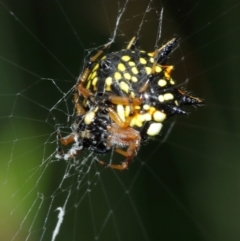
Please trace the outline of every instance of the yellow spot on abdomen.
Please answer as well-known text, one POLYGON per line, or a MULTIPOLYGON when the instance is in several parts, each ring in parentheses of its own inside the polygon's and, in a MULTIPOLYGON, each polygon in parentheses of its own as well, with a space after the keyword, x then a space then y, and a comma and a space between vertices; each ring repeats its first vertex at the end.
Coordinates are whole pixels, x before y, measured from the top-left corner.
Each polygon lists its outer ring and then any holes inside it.
POLYGON ((97 72, 95 70, 93 73, 92 71, 91 78, 92 80, 96 75, 97 72))
POLYGON ((152 56, 150 59, 150 63, 154 63, 154 58, 152 56))
POLYGON ((166 118, 166 114, 160 111, 155 111, 153 115, 153 119, 158 122, 163 122, 166 118))
POLYGON ((166 93, 165 95, 164 93, 164 98, 167 102, 167 100, 171 100, 175 98, 174 97, 171 93, 166 93))
POLYGON ((122 77, 120 73, 119 72, 115 72, 114 76, 115 80, 120 80, 122 77))
POLYGON ((135 66, 135 63, 132 61, 130 61, 128 62, 129 66, 135 66))
POLYGON ((135 83, 138 81, 137 77, 133 76, 132 75, 131 81, 135 83))
POLYGON ((163 70, 162 69, 158 64, 155 69, 156 72, 159 73, 163 70))
POLYGON ((105 79, 105 83, 108 87, 109 86, 112 84, 112 77, 108 77, 105 79))
POLYGON ((92 72, 93 72, 97 69, 99 68, 99 64, 96 64, 93 69, 92 72))
POLYGON ((162 87, 166 86, 167 82, 165 81, 167 80, 161 79, 158 81, 158 85, 161 87, 162 87))
POLYGON ((170 84, 174 85, 175 83, 172 78, 170 81, 170 84))
POLYGON ((95 113, 92 111, 90 112, 89 112, 85 115, 84 120, 85 124, 88 125, 93 121, 95 117, 95 113))
POLYGON ((158 134, 159 134, 160 131, 162 127, 162 123, 152 123, 149 127, 147 131, 147 134, 150 136, 154 136, 158 134))
POLYGON ((163 95, 159 95, 158 98, 158 99, 160 102, 164 102, 164 98, 163 95))
POLYGON ((135 98, 135 96, 134 92, 131 91, 130 93, 130 97, 133 98, 135 98))
POLYGON ((95 86, 96 86, 96 84, 98 80, 98 78, 96 76, 92 81, 92 85, 95 86))
POLYGON ((131 69, 132 73, 137 75, 138 73, 138 69, 135 67, 134 67, 131 69))
POLYGON ((145 113, 144 116, 145 117, 145 121, 151 121, 152 120, 152 116, 148 113, 145 113))
POLYGON ((151 68, 149 67, 145 67, 145 70, 148 75, 152 74, 151 73, 151 68))
POLYGON ((131 75, 128 73, 124 73, 123 75, 125 79, 130 80, 131 79, 131 75))
POLYGON ((146 104, 144 105, 143 106, 144 111, 145 110, 149 110, 150 106, 146 104))
POLYGON ((118 70, 122 72, 126 70, 126 68, 123 63, 119 63, 118 66, 118 70))
POLYGON ((130 56, 127 55, 123 55, 125 56, 122 56, 122 60, 127 62, 128 61, 130 60, 130 56))
POLYGON ((129 86, 126 82, 122 81, 121 81, 119 85, 122 90, 127 93, 129 92, 129 86))
POLYGON ((140 57, 139 62, 144 65, 147 63, 146 59, 142 58, 141 59, 140 57))

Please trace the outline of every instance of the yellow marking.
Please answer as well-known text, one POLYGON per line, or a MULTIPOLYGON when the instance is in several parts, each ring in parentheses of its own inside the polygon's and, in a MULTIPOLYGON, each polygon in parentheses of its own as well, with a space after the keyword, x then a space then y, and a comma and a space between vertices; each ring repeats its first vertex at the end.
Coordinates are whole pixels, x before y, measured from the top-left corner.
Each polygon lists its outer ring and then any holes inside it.
POLYGON ((123 105, 117 105, 117 112, 122 121, 126 121, 125 120, 124 108, 123 105))
POLYGON ((138 72, 138 69, 135 67, 134 67, 130 70, 134 73, 132 74, 136 74, 137 76, 138 72))
POLYGON ((137 77, 133 76, 132 75, 131 81, 135 83, 138 81, 137 77))
POLYGON ((89 89, 90 89, 91 83, 91 81, 88 81, 86 88, 89 89))
POLYGON ((126 104, 125 109, 125 117, 128 117, 130 114, 130 106, 127 106, 126 104))
POLYGON ((135 96, 134 92, 130 92, 130 97, 132 98, 136 97, 135 96))
POLYGON ((162 127, 162 123, 152 123, 149 127, 147 131, 147 134, 150 136, 154 136, 158 134, 159 134, 160 131, 162 127))
POLYGON ((155 112, 156 108, 151 106, 149 109, 149 112, 151 115, 155 112))
POLYGON ((99 64, 96 64, 93 69, 92 72, 93 72, 97 69, 99 68, 99 64))
POLYGON ((107 91, 111 91, 111 87, 112 86, 108 85, 106 86, 105 87, 106 92, 107 91))
POLYGON ((134 109, 139 110, 142 108, 139 106, 134 106, 134 109))
POLYGON ((154 63, 154 58, 152 57, 149 59, 151 63, 154 63))
POLYGON ((158 81, 158 85, 161 87, 162 87, 166 86, 167 82, 165 81, 167 80, 161 79, 158 81))
POLYGON ((129 92, 129 86, 126 82, 122 81, 121 81, 119 85, 122 90, 127 93, 129 92))
POLYGON ((158 99, 160 102, 164 102, 164 96, 163 95, 159 95, 158 98, 158 99))
POLYGON ((140 57, 139 62, 144 65, 147 63, 146 59, 142 58, 141 59, 140 57))
POLYGON ((142 122, 137 118, 135 118, 135 123, 134 124, 139 127, 142 127, 142 122))
POLYGON ((153 119, 158 122, 163 122, 166 118, 166 114, 160 111, 155 111, 153 115, 153 119))
POLYGON ((112 84, 112 77, 108 77, 105 79, 105 83, 108 87, 109 86, 112 84))
POLYGON ((106 55, 102 57, 101 60, 104 60, 106 57, 106 55))
POLYGON ((175 83, 172 78, 170 81, 170 84, 174 85, 175 83))
POLYGON ((137 116, 137 120, 142 123, 143 122, 145 122, 145 116, 142 114, 138 114, 137 116))
POLYGON ((164 93, 164 98, 167 102, 167 100, 171 100, 175 98, 174 97, 171 93, 166 93, 165 95, 164 93))
POLYGON ((167 79, 170 79, 171 76, 170 76, 172 69, 173 71, 173 66, 166 66, 166 68, 164 74, 167 79))
MULTIPOLYGON (((148 56, 153 57, 154 56, 154 52, 150 53, 148 53, 148 56)), ((151 61, 151 60, 150 59, 150 61, 151 61)))
POLYGON ((125 79, 130 80, 131 79, 131 75, 128 73, 124 73, 123 75, 125 79))
POLYGON ((88 80, 90 80, 92 76, 92 73, 90 73, 87 79, 88 80))
POLYGON ((130 121, 130 125, 132 128, 135 124, 135 118, 132 118, 131 123, 130 121))
POLYGON ((85 116, 84 119, 85 124, 88 125, 94 120, 95 116, 95 112, 93 111, 88 112, 85 116))
POLYGON ((95 70, 93 73, 92 71, 91 78, 92 79, 96 76, 97 72, 95 70))
POLYGON ((145 110, 149 110, 150 106, 146 104, 144 105, 143 106, 144 111, 145 110))
POLYGON ((179 104, 177 100, 175 100, 175 105, 178 106, 179 104))
POLYGON ((129 66, 135 66, 135 63, 132 61, 130 61, 128 62, 129 66))
POLYGON ((117 67, 119 71, 123 72, 127 69, 126 68, 123 63, 119 63, 117 67))
POLYGON ((158 64, 155 69, 156 72, 159 73, 163 70, 162 69, 158 64))
POLYGON ((148 121, 152 120, 151 119, 151 115, 149 114, 139 114, 135 116, 134 115, 134 119, 133 117, 130 123, 130 126, 133 127, 135 126, 142 127, 143 123, 143 122, 148 121))
POLYGON ((141 53, 145 53, 147 51, 141 50, 140 51, 141 53))
POLYGON ((120 80, 122 77, 120 73, 119 72, 115 72, 114 76, 115 80, 120 80))
POLYGON ((152 74, 151 73, 151 68, 149 67, 145 67, 145 70, 148 75, 152 74))
POLYGON ((98 78, 96 76, 92 81, 92 85, 95 86, 96 86, 96 84, 98 80, 98 78))
POLYGON ((127 62, 128 61, 132 58, 129 57, 131 56, 126 55, 122 56, 122 60, 127 62))
POLYGON ((152 120, 152 116, 148 113, 145 113, 144 115, 145 121, 151 121, 152 120))

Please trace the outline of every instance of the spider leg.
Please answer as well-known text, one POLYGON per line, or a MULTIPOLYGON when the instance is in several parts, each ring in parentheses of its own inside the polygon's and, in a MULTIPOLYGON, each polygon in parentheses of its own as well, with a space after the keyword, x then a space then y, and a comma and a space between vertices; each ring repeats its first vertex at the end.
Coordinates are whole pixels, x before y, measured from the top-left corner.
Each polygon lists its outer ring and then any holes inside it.
MULTIPOLYGON (((60 133, 57 133, 58 141, 60 141, 61 144, 65 146, 69 144, 74 142, 75 141, 74 139, 74 135, 72 133, 69 135, 65 137, 61 138, 61 137, 60 133)), ((61 147, 60 146, 58 150, 58 154, 57 156, 65 159, 65 155, 66 155, 61 147)), ((69 154, 68 153, 69 158, 71 156, 71 158, 74 158, 73 154, 72 156, 69 154)))
MULTIPOLYGON (((75 135, 72 132, 70 135, 63 137, 62 138, 59 132, 58 134, 57 133, 58 137, 58 138, 61 144, 65 146, 69 144, 74 142, 75 135)), ((77 93, 74 94, 74 99, 76 112, 76 116, 80 116, 84 114, 85 114, 85 110, 84 109, 80 104, 78 100, 79 97, 77 93)))
POLYGON ((118 113, 111 108, 108 108, 108 113, 111 119, 112 119, 114 123, 116 123, 119 127, 124 128, 128 127, 130 122, 130 119, 123 121, 120 117, 118 113))
POLYGON ((186 93, 182 90, 179 89, 177 90, 181 97, 180 97, 182 102, 183 102, 184 105, 193 105, 200 106, 204 104, 204 101, 196 97, 190 95, 186 93))
POLYGON ((109 164, 105 162, 100 160, 96 160, 96 162, 103 166, 113 169, 122 171, 128 169, 129 164, 131 161, 133 157, 129 158, 131 157, 126 158, 121 164, 109 164))
POLYGON ((74 142, 74 139, 75 135, 71 133, 70 135, 64 137, 59 139, 60 143, 65 146, 69 144, 74 142))
POLYGON ((130 41, 126 48, 127 49, 134 49, 136 46, 137 40, 135 35, 130 41))
POLYGON ((109 101, 114 104, 119 105, 117 104, 122 105, 131 105, 136 106, 141 105, 143 101, 139 98, 134 98, 126 97, 118 96, 110 95, 108 98, 109 101))
POLYGON ((86 112, 85 110, 79 102, 79 97, 77 92, 75 92, 74 95, 74 100, 76 112, 76 116, 80 116, 86 113, 86 112))
POLYGON ((97 160, 98 163, 102 165, 113 169, 120 170, 126 170, 128 167, 133 158, 136 154, 139 149, 140 145, 141 139, 139 132, 132 128, 128 127, 123 129, 116 124, 112 124, 112 125, 109 130, 110 136, 108 141, 110 146, 126 146, 128 147, 126 151, 125 151, 120 148, 116 148, 115 151, 120 154, 126 157, 124 161, 120 164, 108 164, 100 160, 97 160))

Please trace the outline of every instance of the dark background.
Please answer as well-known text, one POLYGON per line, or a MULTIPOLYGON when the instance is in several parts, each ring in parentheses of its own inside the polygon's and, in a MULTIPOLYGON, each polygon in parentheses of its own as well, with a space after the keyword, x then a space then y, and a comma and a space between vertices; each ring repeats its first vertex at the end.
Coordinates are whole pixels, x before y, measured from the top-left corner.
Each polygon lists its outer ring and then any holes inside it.
MULTIPOLYGON (((9 240, 17 233, 15 240, 35 240, 51 240, 51 236, 57 221, 56 207, 63 206, 68 199, 65 217, 57 240, 93 240, 97 236, 102 240, 154 240, 237 241, 240 237, 240 192, 239 132, 240 26, 239 22, 240 4, 236 1, 154 1, 151 5, 153 9, 147 16, 140 35, 140 45, 151 52, 155 43, 158 23, 158 16, 154 13, 164 7, 162 38, 159 43, 167 41, 176 34, 181 37, 180 49, 176 50, 169 62, 175 66, 173 78, 196 95, 205 99, 206 105, 196 109, 192 108, 190 117, 180 117, 168 121, 164 127, 162 135, 156 140, 143 145, 137 157, 127 172, 118 172, 104 169, 93 164, 91 172, 82 180, 82 174, 76 170, 72 170, 72 178, 61 183, 67 164, 63 161, 54 163, 55 157, 51 155, 56 148, 56 124, 63 124, 69 127, 72 122, 67 122, 67 116, 72 113, 71 93, 62 98, 74 85, 77 77, 83 68, 84 58, 95 48, 106 43, 112 35, 119 9, 123 8, 124 2, 107 0, 103 1, 52 1, 0 1, 0 79, 1 173, 1 240, 9 240), (70 199, 66 198, 71 190, 70 199), (99 171, 100 179, 95 173, 99 171)), ((115 42, 110 51, 121 49, 131 38, 137 30, 149 1, 130 1, 120 23, 115 42)), ((120 162, 123 158, 114 154, 114 162, 120 162)))

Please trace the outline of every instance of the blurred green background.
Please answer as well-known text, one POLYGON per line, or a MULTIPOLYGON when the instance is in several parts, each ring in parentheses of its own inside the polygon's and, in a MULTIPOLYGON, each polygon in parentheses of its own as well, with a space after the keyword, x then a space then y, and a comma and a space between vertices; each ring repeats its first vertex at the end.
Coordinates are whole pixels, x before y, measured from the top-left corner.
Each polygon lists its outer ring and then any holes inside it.
MULTIPOLYGON (((175 65, 173 77, 179 84, 186 83, 186 88, 206 101, 206 106, 196 109, 192 108, 190 116, 169 120, 157 141, 152 141, 142 147, 137 158, 126 172, 116 172, 93 165, 91 172, 81 181, 82 173, 74 170, 72 179, 66 180, 60 187, 67 165, 64 161, 54 162, 55 158, 51 154, 56 150, 56 124, 70 125, 66 118, 72 113, 71 93, 64 98, 65 94, 72 88, 83 66, 84 59, 93 49, 107 42, 112 35, 119 9, 123 8, 125 2, 121 0, 59 1, 8 0, 0 2, 0 65, 1 131, 0 140, 1 166, 0 170, 1 196, 0 200, 1 226, 0 240, 29 240, 51 240, 51 236, 57 221, 57 207, 64 205, 69 190, 71 192, 61 230, 56 240, 93 240, 97 237, 101 240, 154 240, 237 241, 240 237, 240 170, 239 113, 240 45, 240 3, 236 1, 153 1, 140 35, 140 45, 145 49, 151 51, 155 43, 158 24, 158 18, 155 12, 164 7, 163 24, 161 43, 169 39, 176 34, 181 37, 181 45, 168 62, 175 65), (96 174, 97 169, 100 173, 100 179, 96 174)), ((130 1, 120 22, 115 43, 111 50, 121 49, 138 29, 148 2, 149 1, 130 1)), ((114 155, 114 162, 120 162, 123 158, 114 155)))

